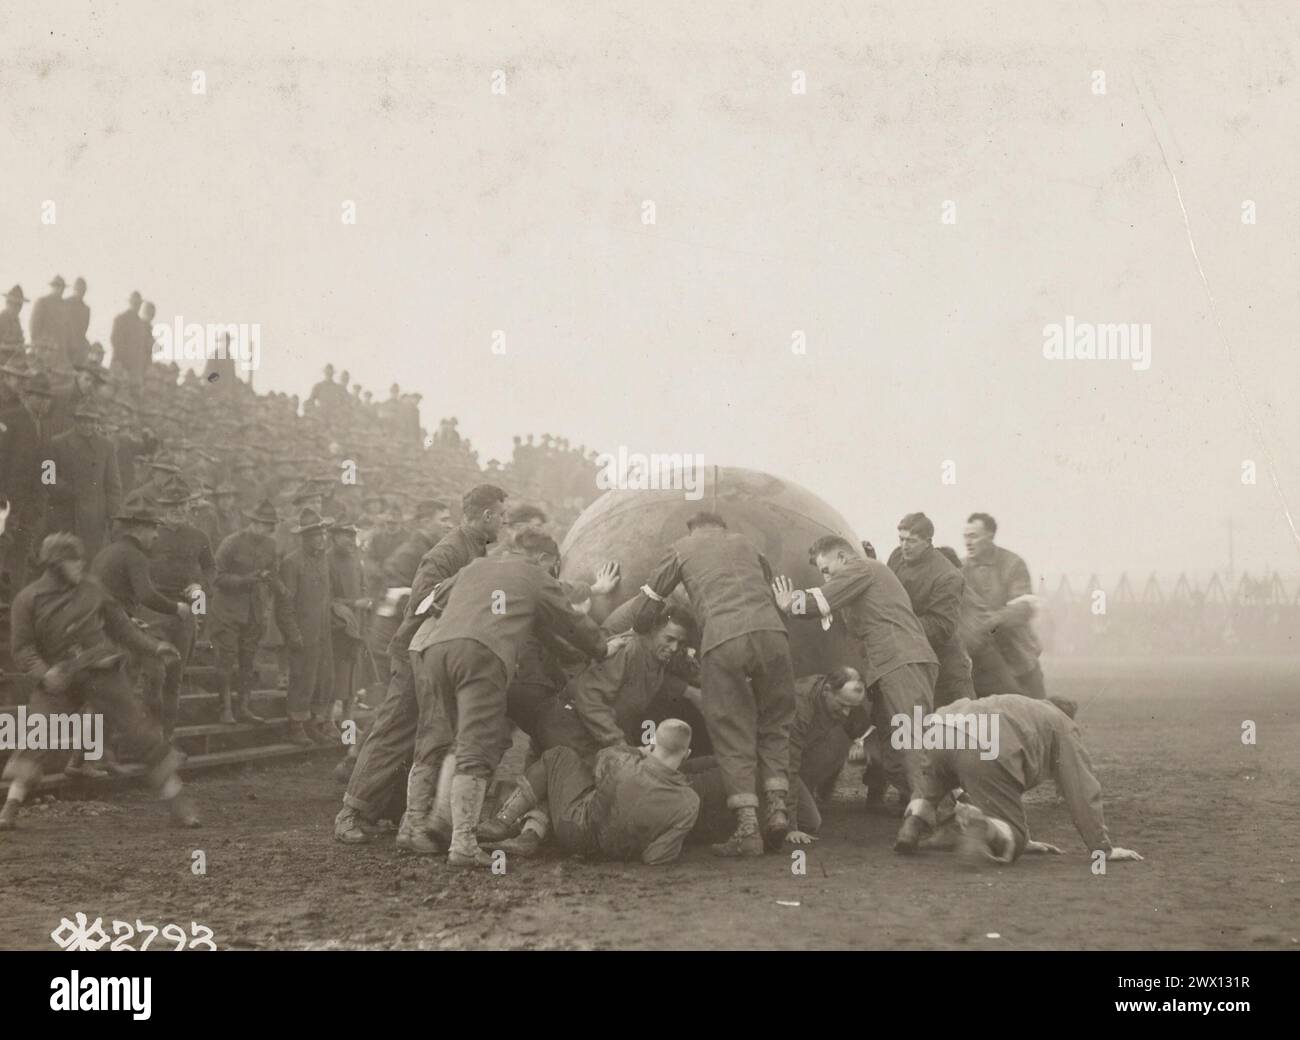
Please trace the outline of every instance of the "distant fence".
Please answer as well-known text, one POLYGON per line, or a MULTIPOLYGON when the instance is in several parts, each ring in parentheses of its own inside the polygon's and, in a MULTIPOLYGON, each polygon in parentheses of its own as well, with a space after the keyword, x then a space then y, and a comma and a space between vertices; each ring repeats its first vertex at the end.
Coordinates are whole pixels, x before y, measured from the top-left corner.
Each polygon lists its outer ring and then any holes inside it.
POLYGON ((1113 585, 1104 585, 1095 574, 1079 589, 1063 576, 1053 589, 1045 578, 1039 582, 1040 611, 1035 622, 1046 652, 1062 655, 1300 655, 1300 583, 1285 580, 1277 573, 1257 579, 1246 574, 1234 581, 1214 572, 1204 584, 1183 574, 1170 584, 1163 584, 1154 573, 1139 584, 1123 573, 1113 585))

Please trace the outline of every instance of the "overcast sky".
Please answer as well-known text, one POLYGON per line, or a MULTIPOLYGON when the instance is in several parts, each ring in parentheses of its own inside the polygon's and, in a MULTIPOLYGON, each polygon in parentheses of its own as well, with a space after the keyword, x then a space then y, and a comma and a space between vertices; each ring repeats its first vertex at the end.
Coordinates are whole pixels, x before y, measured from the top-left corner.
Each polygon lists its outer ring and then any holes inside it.
POLYGON ((965 514, 986 509, 1035 572, 1201 569, 1225 563, 1232 517, 1238 567, 1300 572, 1300 554, 1281 501, 1300 511, 1300 433, 1297 5, 1288 2, 1164 3, 528 3, 130 2, 85 4, 7 0, 0 8, 0 277, 36 298, 54 273, 89 280, 93 338, 103 338, 133 288, 158 304, 158 319, 261 323, 259 387, 305 393, 329 359, 383 398, 391 381, 423 394, 424 424, 454 413, 485 459, 508 456, 512 433, 548 431, 600 449, 702 453, 709 464, 749 466, 799 480, 883 545, 903 512, 923 508, 938 523, 937 541, 958 544, 965 514), (1151 365, 1043 358, 1044 326, 1075 321, 1151 325, 1151 365), (40 223, 44 200, 56 202, 56 225, 40 223), (1257 484, 1242 484, 1243 460, 1257 464, 1257 484), (807 354, 791 352, 796 329, 806 334, 807 354), (356 224, 342 222, 345 199, 356 203, 356 224))

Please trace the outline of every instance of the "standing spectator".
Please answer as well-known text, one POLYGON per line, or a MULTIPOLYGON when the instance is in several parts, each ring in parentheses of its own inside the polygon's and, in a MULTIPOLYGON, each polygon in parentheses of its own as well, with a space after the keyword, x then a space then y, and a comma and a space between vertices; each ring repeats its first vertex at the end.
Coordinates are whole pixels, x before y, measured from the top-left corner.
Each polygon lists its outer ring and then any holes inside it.
POLYGON ((26 585, 31 554, 43 535, 46 505, 46 486, 42 479, 50 449, 48 422, 47 418, 53 395, 46 374, 38 373, 27 379, 21 390, 21 404, 0 414, 0 501, 8 501, 11 511, 4 536, 3 572, 9 576, 11 592, 15 593, 26 585))
POLYGON ((963 533, 968 555, 963 565, 964 575, 991 612, 981 628, 992 636, 1024 694, 1039 699, 1046 698, 1045 681, 1039 661, 1041 647, 1032 626, 1035 599, 1027 563, 1016 554, 994 544, 997 527, 995 519, 987 513, 976 512, 969 516, 963 533))
POLYGON ((23 348, 25 341, 20 319, 20 314, 23 304, 30 302, 24 295, 20 285, 15 285, 6 293, 4 309, 0 313, 0 347, 23 348))
POLYGON ((63 294, 67 283, 57 274, 50 283, 51 292, 37 300, 34 304, 30 322, 31 343, 34 347, 44 350, 60 347, 63 341, 63 332, 65 321, 63 294))
POLYGON ((90 319, 90 309, 84 300, 88 285, 83 277, 78 277, 73 284, 73 294, 64 301, 64 323, 62 343, 63 362, 69 367, 75 368, 84 364, 88 355, 90 345, 86 336, 90 319))
POLYGON ((301 745, 338 743, 338 734, 330 717, 333 689, 332 678, 331 603, 330 566, 325 550, 327 529, 332 522, 323 518, 315 508, 301 509, 298 522, 291 532, 301 538, 300 547, 287 555, 280 566, 280 580, 285 589, 286 608, 281 628, 289 650, 288 715, 290 742, 301 745))
POLYGON ((52 438, 50 456, 54 464, 53 479, 48 488, 47 532, 62 531, 75 534, 81 541, 91 561, 109 539, 110 519, 117 513, 123 492, 118 471, 115 446, 99 433, 100 414, 89 401, 76 408, 73 428, 52 438))

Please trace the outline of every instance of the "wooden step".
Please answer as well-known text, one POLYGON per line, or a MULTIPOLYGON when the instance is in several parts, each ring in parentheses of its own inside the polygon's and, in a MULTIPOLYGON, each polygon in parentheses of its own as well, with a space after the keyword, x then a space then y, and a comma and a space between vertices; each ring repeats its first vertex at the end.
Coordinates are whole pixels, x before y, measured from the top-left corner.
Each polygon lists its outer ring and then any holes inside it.
MULTIPOLYGON (((322 752, 337 754, 342 750, 333 746, 305 747, 285 742, 277 743, 188 756, 180 771, 184 775, 250 763, 316 755, 322 752)), ((74 783, 81 792, 107 792, 119 785, 138 782, 145 774, 145 767, 139 763, 130 763, 123 766, 124 776, 109 775, 97 780, 67 777, 61 773, 48 775, 30 792, 29 796, 71 789, 74 783)), ((8 782, 0 782, 0 792, 7 791, 8 782)))

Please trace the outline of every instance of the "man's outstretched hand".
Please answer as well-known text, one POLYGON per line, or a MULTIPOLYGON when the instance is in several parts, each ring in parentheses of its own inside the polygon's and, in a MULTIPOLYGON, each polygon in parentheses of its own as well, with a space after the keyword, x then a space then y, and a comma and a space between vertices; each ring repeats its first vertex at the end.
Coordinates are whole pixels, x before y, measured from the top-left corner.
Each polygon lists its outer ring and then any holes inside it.
POLYGON ((1108 860, 1117 861, 1143 861, 1144 857, 1135 851, 1119 847, 1112 847, 1107 857, 1108 860))
POLYGON ((794 597, 794 585, 784 574, 775 578, 772 585, 772 589, 778 608, 785 613, 789 613, 794 597))
POLYGON ((619 564, 615 561, 611 561, 604 564, 597 570, 595 580, 591 586, 592 595, 608 595, 619 584, 621 577, 619 564))

